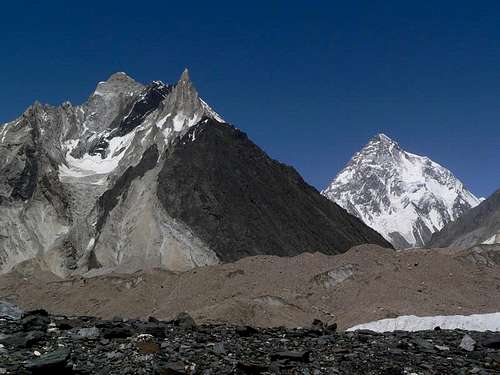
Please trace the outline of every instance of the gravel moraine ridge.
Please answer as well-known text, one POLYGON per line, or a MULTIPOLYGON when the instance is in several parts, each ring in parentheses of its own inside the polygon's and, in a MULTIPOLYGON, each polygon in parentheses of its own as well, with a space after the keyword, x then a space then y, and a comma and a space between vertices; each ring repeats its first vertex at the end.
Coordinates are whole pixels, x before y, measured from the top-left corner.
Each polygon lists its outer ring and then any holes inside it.
POLYGON ((41 310, 26 313, 19 319, 0 319, 0 374, 207 374, 388 374, 500 374, 500 337, 498 333, 436 330, 413 333, 399 332, 382 334, 369 331, 337 332, 334 324, 328 326, 316 320, 308 329, 267 328, 258 329, 247 326, 213 325, 197 326, 189 314, 180 314, 174 321, 166 322, 151 318, 147 321, 114 319, 104 320, 91 317, 74 317, 52 316, 41 310))

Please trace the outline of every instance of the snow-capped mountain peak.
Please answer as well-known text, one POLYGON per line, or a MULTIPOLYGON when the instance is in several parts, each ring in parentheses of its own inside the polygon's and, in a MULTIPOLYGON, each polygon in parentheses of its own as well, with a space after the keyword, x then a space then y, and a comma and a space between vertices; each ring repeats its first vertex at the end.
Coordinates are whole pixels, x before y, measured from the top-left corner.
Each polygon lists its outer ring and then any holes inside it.
POLYGON ((347 165, 323 192, 325 196, 339 204, 352 214, 358 217, 380 233, 396 247, 402 248, 423 246, 430 238, 431 234, 440 229, 447 223, 457 218, 468 209, 479 204, 480 200, 465 188, 463 184, 447 169, 426 157, 410 153, 401 148, 399 144, 384 134, 378 134, 370 139, 362 149, 354 155, 347 165))

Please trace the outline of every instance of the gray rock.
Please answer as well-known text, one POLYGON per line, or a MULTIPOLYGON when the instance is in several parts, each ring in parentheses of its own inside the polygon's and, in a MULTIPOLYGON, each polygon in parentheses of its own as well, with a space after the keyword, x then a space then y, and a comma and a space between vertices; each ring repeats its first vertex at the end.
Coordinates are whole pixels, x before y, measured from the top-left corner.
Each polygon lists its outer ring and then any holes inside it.
POLYGON ((99 338, 100 334, 101 333, 99 329, 95 327, 91 327, 87 328, 82 328, 77 331, 76 335, 78 338, 85 339, 95 339, 99 338))
POLYGON ((467 333, 466 335, 464 335, 459 345, 460 348, 466 351, 468 351, 470 352, 474 351, 476 343, 467 333))
POLYGON ((187 374, 186 370, 185 369, 185 364, 182 362, 170 362, 162 366, 160 370, 160 374, 171 375, 182 375, 187 374))
POLYGON ((60 369, 64 368, 70 356, 70 352, 66 349, 59 349, 52 352, 43 355, 33 360, 27 362, 26 368, 39 371, 41 370, 46 371, 51 371, 60 369))
POLYGON ((213 347, 213 351, 218 354, 225 354, 226 352, 226 350, 223 342, 218 342, 220 343, 216 343, 213 347))
POLYGON ((188 329, 196 328, 196 324, 194 320, 188 313, 184 312, 178 314, 173 323, 181 328, 188 329))
POLYGON ((314 282, 326 289, 332 288, 336 286, 344 281, 349 279, 353 277, 354 271, 354 267, 349 264, 347 265, 338 267, 332 270, 316 275, 313 279, 314 282))
POLYGON ((23 312, 20 308, 13 304, 5 301, 0 300, 0 318, 19 319, 23 316, 23 312))

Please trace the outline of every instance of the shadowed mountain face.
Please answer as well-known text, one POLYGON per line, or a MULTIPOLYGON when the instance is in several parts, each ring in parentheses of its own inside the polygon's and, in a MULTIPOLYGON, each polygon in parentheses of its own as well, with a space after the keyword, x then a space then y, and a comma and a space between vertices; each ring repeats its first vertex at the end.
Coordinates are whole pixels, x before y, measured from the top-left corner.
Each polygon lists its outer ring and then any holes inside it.
POLYGON ((500 243, 500 188, 488 198, 475 207, 465 213, 455 221, 451 222, 444 227, 441 231, 434 233, 431 239, 427 245, 430 247, 454 247, 463 249, 482 244, 491 244, 500 243))
POLYGON ((242 132, 229 125, 207 118, 192 128, 167 151, 166 158, 159 176, 158 198, 168 214, 184 222, 213 249, 222 261, 232 261, 249 255, 264 254, 291 256, 307 251, 311 252, 318 251, 328 254, 340 253, 357 244, 370 243, 390 247, 389 243, 378 234, 336 204, 324 197, 315 189, 306 183, 294 169, 271 159, 242 132))
POLYGON ((380 236, 339 207, 322 197, 293 170, 270 159, 242 133, 231 127, 203 101, 185 70, 177 84, 167 85, 159 81, 144 86, 123 73, 117 73, 99 84, 86 102, 78 107, 66 102, 58 107, 35 103, 20 117, 0 128, 0 272, 6 272, 27 261, 41 260, 50 271, 59 275, 108 273, 112 271, 125 272, 159 267, 178 271, 259 254, 294 255, 306 251, 340 252, 363 242, 389 246, 380 236))

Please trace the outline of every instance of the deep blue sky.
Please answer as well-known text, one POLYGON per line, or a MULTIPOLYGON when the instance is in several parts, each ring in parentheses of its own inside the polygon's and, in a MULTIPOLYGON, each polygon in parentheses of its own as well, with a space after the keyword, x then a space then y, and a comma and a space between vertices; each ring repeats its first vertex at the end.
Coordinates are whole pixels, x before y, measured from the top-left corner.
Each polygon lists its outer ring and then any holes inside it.
POLYGON ((202 95, 224 118, 243 130, 274 158, 296 167, 308 182, 321 189, 374 134, 384 132, 412 152, 426 155, 449 168, 477 195, 486 196, 500 186, 500 1, 271 1, 202 1, 115 2, 102 0, 98 2, 26 1, 4 2, 0 18, 0 122, 12 120, 36 99, 45 103, 58 104, 66 100, 81 104, 98 83, 117 71, 124 71, 142 83, 157 79, 174 82, 186 65, 190 68, 192 78, 202 95))

